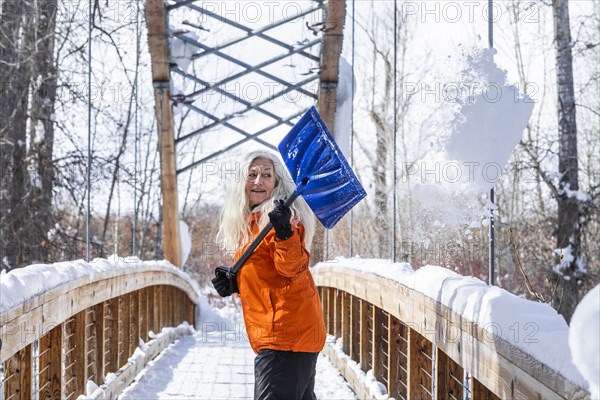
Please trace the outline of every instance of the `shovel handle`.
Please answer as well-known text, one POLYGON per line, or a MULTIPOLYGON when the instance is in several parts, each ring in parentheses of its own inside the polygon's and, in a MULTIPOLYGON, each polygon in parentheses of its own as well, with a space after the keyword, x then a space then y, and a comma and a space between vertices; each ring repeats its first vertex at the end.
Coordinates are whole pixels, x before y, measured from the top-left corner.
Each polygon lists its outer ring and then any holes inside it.
MULTIPOLYGON (((227 274, 234 274, 238 272, 247 260, 272 228, 271 222, 268 222, 258 235, 252 242, 241 256, 231 268, 227 274)), ((295 200, 299 195, 296 191, 289 196, 284 203, 284 206, 289 207, 295 200)))

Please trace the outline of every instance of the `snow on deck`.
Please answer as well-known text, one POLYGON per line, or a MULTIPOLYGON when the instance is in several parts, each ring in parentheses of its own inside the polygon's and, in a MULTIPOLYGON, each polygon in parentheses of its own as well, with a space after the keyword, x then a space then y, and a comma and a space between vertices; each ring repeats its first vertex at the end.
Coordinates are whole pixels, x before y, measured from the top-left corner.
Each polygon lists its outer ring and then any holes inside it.
MULTIPOLYGON (((200 332, 183 338, 171 345, 146 367, 129 387, 119 396, 120 400, 161 399, 253 399, 254 377, 253 366, 255 355, 245 338, 235 331, 224 331, 222 332, 200 332)), ((318 399, 356 399, 355 395, 339 373, 326 357, 321 355, 317 364, 317 378, 315 391, 318 399)))

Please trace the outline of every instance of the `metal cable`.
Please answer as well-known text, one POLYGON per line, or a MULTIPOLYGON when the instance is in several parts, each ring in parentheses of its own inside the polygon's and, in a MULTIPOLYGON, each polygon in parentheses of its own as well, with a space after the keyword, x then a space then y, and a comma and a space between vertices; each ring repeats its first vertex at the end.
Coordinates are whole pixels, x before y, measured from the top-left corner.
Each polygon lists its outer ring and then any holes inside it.
POLYGON ((138 157, 139 138, 138 125, 138 110, 139 106, 138 97, 138 81, 140 58, 140 27, 139 25, 140 1, 136 0, 136 66, 134 82, 134 97, 135 101, 134 122, 134 167, 133 171, 134 177, 134 185, 133 189, 134 193, 132 232, 132 251, 131 249, 132 256, 136 256, 137 251, 136 246, 136 239, 138 210, 137 209, 137 179, 139 158, 138 157))
MULTIPOLYGON (((351 106, 350 141, 349 158, 350 156, 350 164, 352 168, 354 167, 353 146, 354 120, 354 106, 355 84, 355 45, 355 0, 352 0, 352 31, 351 40, 352 44, 351 59, 352 68, 351 91, 351 106)), ((353 257, 353 209, 351 209, 349 219, 349 258, 353 257)))
POLYGON ((91 145, 92 113, 91 93, 92 62, 92 39, 93 17, 93 2, 89 0, 88 7, 88 72, 88 119, 87 152, 86 184, 87 197, 86 216, 86 261, 90 261, 90 224, 91 202, 91 160, 92 152, 91 145))
MULTIPOLYGON (((494 188, 492 187, 489 194, 490 198, 489 233, 489 285, 495 285, 494 270, 495 244, 494 218, 493 211, 494 213, 493 205, 495 200, 494 197, 494 188)), ((493 39, 493 0, 488 0, 488 34, 489 48, 492 49, 494 48, 493 39)))
POLYGON ((393 87, 394 92, 393 95, 393 144, 392 148, 393 154, 393 205, 392 209, 393 214, 392 219, 392 247, 391 256, 392 262, 396 262, 396 239, 397 235, 396 228, 397 223, 396 219, 397 209, 397 111, 398 107, 397 100, 397 23, 397 0, 394 0, 394 18, 393 37, 394 35, 393 43, 394 49, 393 53, 394 55, 393 80, 394 78, 393 87))

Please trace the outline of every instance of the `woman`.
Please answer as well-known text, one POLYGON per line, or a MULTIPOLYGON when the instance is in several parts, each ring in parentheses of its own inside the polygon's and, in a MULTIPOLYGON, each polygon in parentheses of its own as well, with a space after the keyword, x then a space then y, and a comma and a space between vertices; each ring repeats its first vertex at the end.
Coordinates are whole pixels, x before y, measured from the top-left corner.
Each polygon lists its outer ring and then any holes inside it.
POLYGON ((255 399, 315 399, 314 386, 317 357, 323 347, 326 335, 319 296, 310 271, 308 246, 311 242, 315 226, 312 212, 304 200, 299 197, 289 208, 284 205, 284 201, 294 190, 293 181, 277 157, 268 151, 250 152, 242 166, 243 179, 237 179, 230 192, 221 215, 221 222, 218 238, 228 248, 236 248, 236 261, 259 232, 270 220, 274 228, 267 235, 236 275, 228 277, 226 267, 218 267, 213 283, 219 294, 224 297, 236 292, 240 296, 247 333, 252 347, 257 355, 255 361, 255 399))

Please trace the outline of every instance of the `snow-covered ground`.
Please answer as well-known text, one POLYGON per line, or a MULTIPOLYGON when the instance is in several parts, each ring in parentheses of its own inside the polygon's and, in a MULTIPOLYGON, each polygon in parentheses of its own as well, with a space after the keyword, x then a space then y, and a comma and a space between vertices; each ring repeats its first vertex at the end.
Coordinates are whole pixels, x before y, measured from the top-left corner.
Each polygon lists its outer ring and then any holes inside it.
MULTIPOLYGON (((253 399, 254 375, 253 368, 254 354, 247 341, 238 331, 220 331, 218 332, 199 332, 192 336, 187 336, 173 344, 152 362, 120 396, 120 400, 160 399, 253 399)), ((318 360, 315 392, 318 399, 353 400, 357 398, 339 373, 326 357, 321 355, 318 360)))

